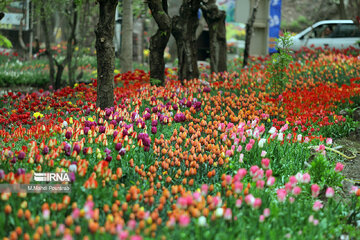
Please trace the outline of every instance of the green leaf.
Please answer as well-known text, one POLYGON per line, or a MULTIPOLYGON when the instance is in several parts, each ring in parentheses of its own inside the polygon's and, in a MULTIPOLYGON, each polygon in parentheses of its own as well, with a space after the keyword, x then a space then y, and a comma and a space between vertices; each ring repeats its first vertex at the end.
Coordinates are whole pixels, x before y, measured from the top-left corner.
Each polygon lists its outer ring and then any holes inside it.
POLYGON ((10 40, 4 36, 0 34, 0 47, 10 48, 14 47, 13 46, 10 40))

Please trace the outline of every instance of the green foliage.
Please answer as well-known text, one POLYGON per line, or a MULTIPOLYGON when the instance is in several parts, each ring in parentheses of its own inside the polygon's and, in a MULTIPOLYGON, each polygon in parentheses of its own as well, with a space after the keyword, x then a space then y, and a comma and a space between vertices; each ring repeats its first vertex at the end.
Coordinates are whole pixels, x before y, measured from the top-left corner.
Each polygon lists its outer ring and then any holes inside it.
MULTIPOLYGON (((138 18, 145 15, 145 16, 150 17, 150 14, 148 10, 147 12, 147 5, 146 1, 140 0, 132 0, 133 17, 136 18, 138 18)), ((119 1, 118 8, 119 13, 122 13, 123 5, 123 1, 119 1)))
POLYGON ((1 0, 0 3, 0 11, 3 11, 7 5, 12 1, 9 0, 1 0))
POLYGON ((284 32, 284 35, 280 37, 277 41, 278 53, 273 54, 270 61, 268 62, 268 66, 267 70, 270 75, 270 83, 271 87, 276 94, 279 96, 284 89, 288 80, 286 77, 285 72, 286 68, 293 59, 290 53, 290 48, 293 43, 290 32, 284 32))
POLYGON ((152 78, 150 78, 150 81, 151 85, 156 85, 157 86, 161 85, 161 80, 152 78))
POLYGON ((332 163, 331 162, 327 160, 325 156, 321 154, 318 154, 312 162, 311 161, 309 172, 312 177, 313 181, 320 184, 322 183, 331 186, 341 186, 341 181, 342 181, 344 177, 339 173, 334 171, 334 167, 332 163))
POLYGON ((282 20, 281 28, 283 29, 287 29, 290 31, 296 32, 300 31, 304 29, 313 23, 309 20, 309 19, 302 15, 301 15, 295 20, 290 22, 290 23, 283 21, 282 20))
POLYGON ((322 126, 324 127, 320 128, 319 134, 330 137, 334 139, 337 139, 348 136, 350 133, 355 131, 360 125, 360 123, 356 121, 355 121, 350 117, 348 118, 347 118, 345 122, 337 124, 326 126, 322 126))
POLYGON ((0 34, 0 47, 11 48, 12 48, 12 44, 11 41, 4 36, 0 34))

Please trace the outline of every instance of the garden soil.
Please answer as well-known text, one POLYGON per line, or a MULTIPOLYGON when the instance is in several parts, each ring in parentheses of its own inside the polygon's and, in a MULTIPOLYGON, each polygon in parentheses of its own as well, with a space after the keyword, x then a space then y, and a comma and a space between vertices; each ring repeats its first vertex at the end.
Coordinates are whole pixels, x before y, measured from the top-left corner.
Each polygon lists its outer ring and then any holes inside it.
POLYGON ((351 190, 351 186, 355 185, 360 187, 360 127, 354 132, 349 135, 349 136, 335 141, 335 145, 342 147, 338 150, 348 156, 356 156, 355 158, 350 160, 346 160, 344 164, 345 166, 343 172, 345 178, 343 184, 343 189, 346 194, 351 190))

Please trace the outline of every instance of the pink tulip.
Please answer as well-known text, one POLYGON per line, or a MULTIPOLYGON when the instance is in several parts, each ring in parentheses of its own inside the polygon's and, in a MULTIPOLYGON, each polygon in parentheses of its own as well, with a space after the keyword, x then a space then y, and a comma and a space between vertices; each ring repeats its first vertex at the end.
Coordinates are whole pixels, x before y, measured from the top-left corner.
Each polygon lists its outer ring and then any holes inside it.
POLYGON ((326 197, 328 198, 332 198, 334 196, 334 192, 333 188, 329 187, 328 187, 326 191, 326 197))
POLYGON ((190 222, 190 217, 187 215, 180 215, 179 220, 179 225, 182 227, 186 227, 190 222))
POLYGON ((235 193, 240 194, 243 189, 243 183, 239 182, 241 181, 236 181, 234 184, 234 189, 235 193))
POLYGON ((321 201, 318 200, 314 202, 313 209, 315 211, 319 211, 322 207, 323 209, 323 205, 321 201))
POLYGON ((242 204, 242 200, 241 199, 237 199, 235 204, 237 208, 240 208, 242 204))
POLYGON ((245 202, 249 205, 253 205, 255 201, 255 199, 253 195, 252 194, 248 194, 248 196, 247 194, 244 200, 245 200, 245 202))
POLYGON ((297 186, 293 188, 295 189, 292 190, 293 195, 297 196, 298 195, 301 193, 301 188, 297 186))
POLYGON ((261 162, 263 168, 266 169, 268 168, 270 163, 270 159, 266 158, 263 158, 261 162))
POLYGON ((227 208, 225 211, 224 215, 224 219, 227 220, 231 220, 232 218, 232 212, 230 208, 227 208))
POLYGON ((312 198, 313 196, 314 198, 318 196, 320 192, 320 188, 317 184, 313 184, 311 187, 312 194, 312 198))
POLYGON ((259 189, 263 189, 265 184, 265 181, 261 180, 258 180, 256 183, 256 187, 259 189))
POLYGON ((253 204, 253 207, 256 209, 260 208, 261 204, 262 204, 262 200, 260 198, 256 198, 253 204))
POLYGON ((247 170, 243 168, 242 168, 238 170, 237 174, 240 178, 241 181, 246 175, 247 173, 247 170))
POLYGON ((250 170, 250 176, 255 176, 256 173, 259 169, 259 167, 255 165, 251 167, 250 170))
POLYGON ((343 170, 344 166, 342 163, 338 162, 335 167, 335 172, 341 172, 343 170))
POLYGON ((249 152, 252 148, 254 146, 252 145, 249 143, 248 143, 245 148, 245 150, 249 152))
POLYGON ((284 202, 286 197, 287 193, 285 189, 278 189, 277 192, 278 201, 280 202, 284 202))
POLYGON ((266 170, 266 176, 268 179, 271 175, 272 177, 272 171, 273 170, 270 169, 266 170))
POLYGON ((304 183, 309 183, 310 181, 310 175, 307 173, 306 173, 302 175, 302 179, 301 182, 304 183))
POLYGON ((267 179, 267 184, 266 182, 267 186, 271 186, 274 185, 275 181, 275 177, 271 176, 267 179))
POLYGON ((270 215, 270 209, 269 208, 265 208, 263 212, 263 214, 265 217, 269 217, 270 215))

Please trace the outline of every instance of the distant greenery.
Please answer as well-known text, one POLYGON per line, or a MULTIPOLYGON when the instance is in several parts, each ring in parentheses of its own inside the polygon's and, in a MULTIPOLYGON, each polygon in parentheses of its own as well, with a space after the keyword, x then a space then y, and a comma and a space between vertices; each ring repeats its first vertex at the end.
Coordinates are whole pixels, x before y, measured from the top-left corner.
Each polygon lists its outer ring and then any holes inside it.
POLYGON ((282 29, 286 29, 288 31, 294 32, 298 32, 313 24, 312 23, 311 20, 310 20, 306 17, 301 15, 295 20, 291 22, 290 23, 283 20, 282 19, 281 27, 282 29))
MULTIPOLYGON (((38 87, 42 88, 46 87, 49 83, 48 70, 48 63, 47 58, 43 57, 29 61, 19 61, 16 57, 11 54, 0 54, 0 87, 27 86, 38 87)), ((77 79, 77 81, 82 81, 87 82, 91 81, 91 78, 96 78, 97 61, 96 56, 83 55, 83 56, 77 58, 77 62, 78 68, 75 74, 77 77, 82 71, 82 75, 81 79, 77 79)), ((134 63, 134 69, 148 70, 148 66, 140 63, 134 63)), ((115 69, 118 70, 120 69, 120 62, 118 58, 115 58, 115 69)), ((66 84, 68 80, 67 68, 63 75, 63 79, 66 84)))

